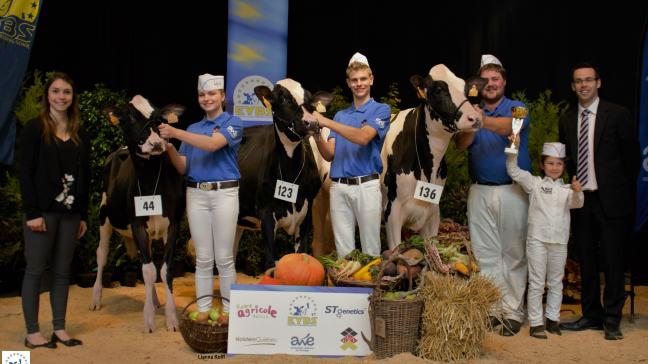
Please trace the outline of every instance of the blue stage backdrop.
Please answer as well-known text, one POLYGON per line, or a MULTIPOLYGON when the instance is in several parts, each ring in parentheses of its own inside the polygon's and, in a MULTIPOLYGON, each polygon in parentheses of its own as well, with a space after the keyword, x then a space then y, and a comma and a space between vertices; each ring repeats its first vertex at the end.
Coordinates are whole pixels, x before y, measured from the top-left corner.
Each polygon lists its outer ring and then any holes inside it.
POLYGON ((648 23, 644 32, 644 40, 642 57, 641 78, 640 100, 639 123, 639 139, 641 154, 641 166, 637 182, 637 203, 636 224, 635 228, 638 232, 644 224, 648 221, 648 23))
POLYGON ((0 79, 0 164, 9 165, 13 163, 14 155, 14 146, 16 134, 16 118, 12 111, 14 103, 20 91, 24 75, 28 65, 29 56, 35 33, 42 0, 0 0, 0 68, 2 75, 0 79))
POLYGON ((274 83, 286 77, 287 53, 288 7, 288 0, 229 0, 228 45, 228 55, 226 79, 227 105, 229 111, 243 120, 245 126, 268 123, 272 121, 271 111, 265 109, 263 105, 254 94, 254 86, 265 85, 272 89, 274 83))

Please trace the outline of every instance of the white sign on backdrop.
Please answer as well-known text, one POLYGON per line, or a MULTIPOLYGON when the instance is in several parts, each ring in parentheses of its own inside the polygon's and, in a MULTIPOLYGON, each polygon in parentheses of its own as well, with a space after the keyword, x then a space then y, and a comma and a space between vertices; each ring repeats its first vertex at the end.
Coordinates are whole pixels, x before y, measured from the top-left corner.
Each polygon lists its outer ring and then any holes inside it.
POLYGON ((228 336, 228 354, 276 354, 346 356, 366 356, 372 353, 362 335, 371 340, 371 331, 368 311, 369 305, 368 297, 372 290, 368 288, 344 287, 320 287, 265 285, 232 285, 231 290, 229 331, 228 336))

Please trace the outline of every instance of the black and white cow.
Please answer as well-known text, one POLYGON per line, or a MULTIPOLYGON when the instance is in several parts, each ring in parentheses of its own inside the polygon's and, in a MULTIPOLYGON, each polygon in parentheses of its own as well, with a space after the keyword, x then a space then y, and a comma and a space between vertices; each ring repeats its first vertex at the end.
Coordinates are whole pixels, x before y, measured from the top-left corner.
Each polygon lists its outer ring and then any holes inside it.
POLYGON ((410 80, 422 102, 418 107, 404 110, 393 116, 389 132, 387 134, 381 154, 383 165, 383 172, 381 176, 381 186, 383 193, 383 213, 386 229, 388 245, 391 249, 401 241, 401 231, 403 227, 419 233, 424 238, 436 236, 438 232, 440 216, 439 205, 414 198, 417 180, 443 186, 447 175, 446 165, 443 158, 451 138, 458 130, 481 127, 479 116, 464 94, 464 81, 456 76, 444 64, 433 66, 427 77, 413 76, 410 80))
MULTIPOLYGON (((166 299, 165 312, 167 329, 175 331, 178 326, 175 304, 172 293, 172 274, 171 267, 176 240, 185 208, 183 180, 171 163, 166 152, 167 141, 159 136, 158 126, 165 121, 177 121, 177 117, 185 110, 182 106, 170 105, 158 110, 152 107, 146 99, 138 95, 125 107, 108 109, 112 122, 121 126, 127 147, 112 153, 107 159, 104 171, 104 188, 100 209, 100 241, 97 250, 98 271, 96 281, 94 285, 91 309, 95 310, 101 308, 102 288, 102 272, 107 260, 110 239, 113 229, 126 238, 128 254, 139 252, 146 295, 143 311, 146 331, 151 332, 155 329, 154 313, 159 304, 154 284, 157 277, 156 267, 152 261, 151 247, 153 240, 161 240, 164 247, 164 262, 160 272, 162 280, 165 284, 166 299), (136 206, 135 197, 159 195, 161 199, 161 215, 145 216, 136 216, 136 206)), ((149 209, 157 207, 149 201, 145 201, 147 205, 140 207, 149 209)))
POLYGON ((321 186, 316 164, 311 147, 307 139, 316 130, 303 121, 304 109, 313 113, 318 102, 325 106, 331 101, 331 95, 322 91, 314 95, 303 89, 299 83, 291 79, 285 79, 277 82, 272 91, 266 86, 255 86, 255 94, 267 107, 271 107, 273 114, 273 125, 245 127, 238 158, 241 177, 239 193, 239 223, 235 247, 244 229, 261 229, 264 243, 265 257, 265 267, 274 267, 276 256, 274 238, 277 228, 283 228, 287 234, 295 237, 295 251, 303 251, 305 247, 303 240, 311 229, 311 210, 313 201, 321 186), (275 198, 275 191, 278 179, 299 185, 294 203, 275 198))

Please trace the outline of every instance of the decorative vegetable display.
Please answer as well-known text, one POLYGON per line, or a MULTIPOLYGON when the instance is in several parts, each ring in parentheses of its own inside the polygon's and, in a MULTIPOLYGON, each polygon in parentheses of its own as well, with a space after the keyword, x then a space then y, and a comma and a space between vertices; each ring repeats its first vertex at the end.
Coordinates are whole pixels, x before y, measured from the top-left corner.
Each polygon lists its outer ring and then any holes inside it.
POLYGON ((382 259, 380 258, 376 258, 357 271, 352 277, 355 279, 360 280, 368 281, 372 279, 372 275, 370 269, 371 267, 379 265, 382 261, 382 259))
POLYGON ((318 260, 307 254, 301 253, 292 253, 284 256, 280 259, 276 266, 274 278, 277 279, 287 285, 294 285, 315 286, 323 284, 325 274, 323 265, 318 260))
POLYGON ((274 277, 275 268, 269 268, 262 277, 258 284, 265 285, 283 285, 284 283, 280 280, 274 277))

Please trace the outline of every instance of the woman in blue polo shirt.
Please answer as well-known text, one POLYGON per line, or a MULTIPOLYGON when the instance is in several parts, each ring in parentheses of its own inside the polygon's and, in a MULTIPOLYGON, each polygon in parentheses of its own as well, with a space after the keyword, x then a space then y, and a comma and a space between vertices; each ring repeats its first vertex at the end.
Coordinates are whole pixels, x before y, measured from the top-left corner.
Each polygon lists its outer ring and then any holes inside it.
MULTIPOLYGON (((233 247, 239 208, 238 196, 240 175, 237 160, 237 156, 242 134, 242 121, 224 110, 225 100, 224 77, 204 74, 199 77, 198 86, 198 102, 206 115, 202 120, 189 126, 186 131, 164 124, 160 126, 160 135, 165 138, 175 138, 183 142, 178 152, 172 145, 167 149, 171 160, 178 172, 186 176, 187 184, 187 214, 191 235, 195 245, 196 257, 196 271, 195 275, 196 297, 213 294, 213 266, 215 261, 219 274, 221 295, 229 299, 231 286, 236 280, 235 261, 233 247)), ((198 301, 199 315, 197 320, 207 320, 212 303, 211 296, 198 301)), ((227 324, 227 315, 219 317, 219 324, 227 324)), ((227 301, 223 301, 224 312, 229 312, 229 305, 227 301)))

